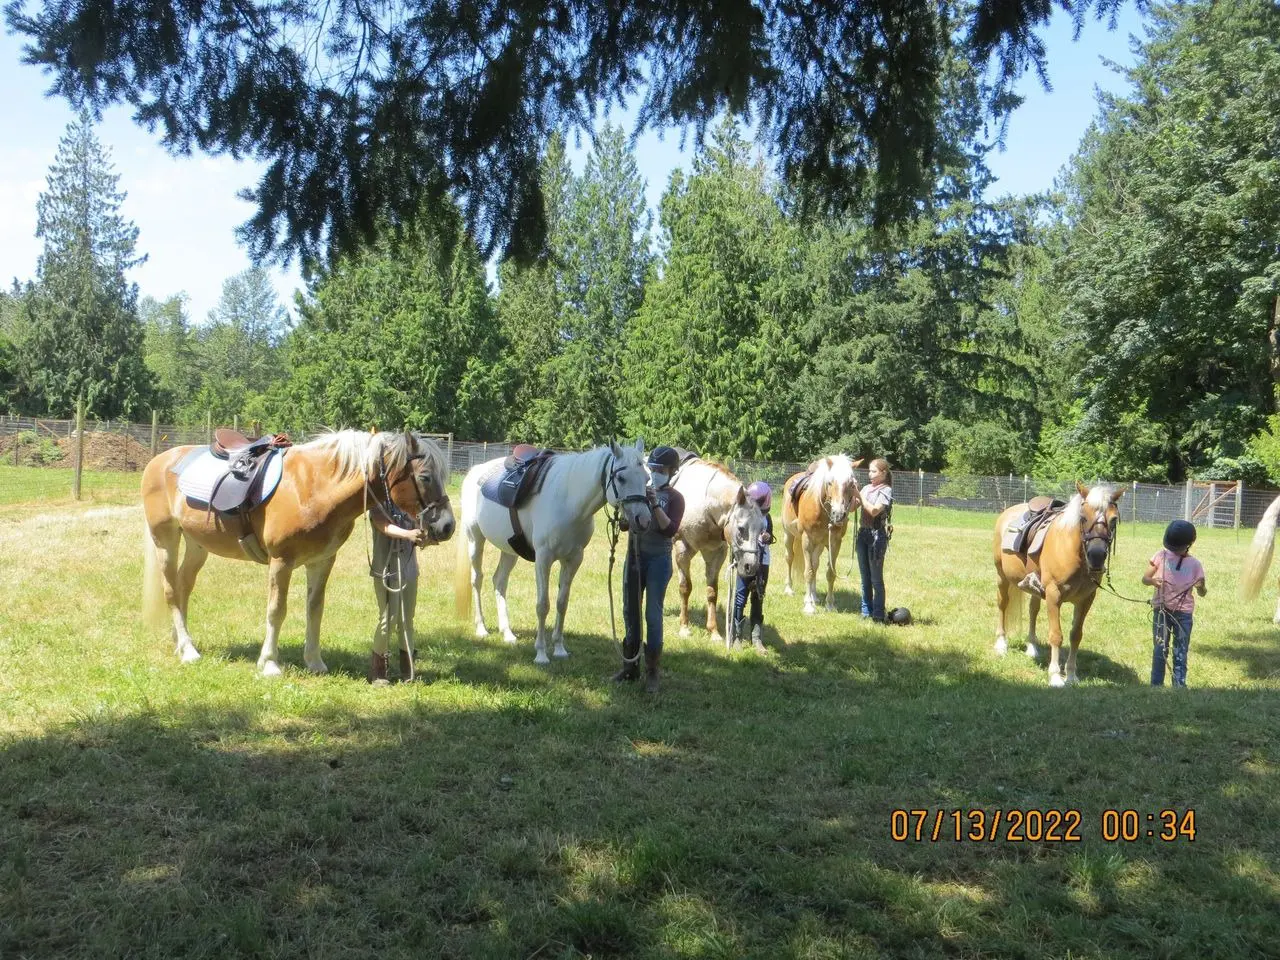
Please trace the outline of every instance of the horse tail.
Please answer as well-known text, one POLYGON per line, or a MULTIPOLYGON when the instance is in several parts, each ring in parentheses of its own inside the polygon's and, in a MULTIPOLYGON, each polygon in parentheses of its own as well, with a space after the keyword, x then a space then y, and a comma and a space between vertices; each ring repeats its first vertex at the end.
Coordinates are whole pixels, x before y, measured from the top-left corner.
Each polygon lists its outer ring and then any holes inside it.
POLYGON ((143 581, 142 585, 143 617, 144 624, 151 629, 162 629, 168 621, 167 606, 164 596, 164 589, 159 567, 157 551, 150 527, 144 516, 143 523, 143 581))
POLYGON ((471 539, 471 530, 464 521, 456 536, 456 548, 454 570, 454 586, 455 614, 458 619, 465 620, 470 610, 470 594, 471 568, 469 550, 471 539))
POLYGON ((1280 497, 1276 497, 1268 507, 1259 523, 1249 548, 1241 581, 1241 592, 1246 600, 1252 600, 1257 597, 1272 560, 1277 521, 1280 516, 1280 497))

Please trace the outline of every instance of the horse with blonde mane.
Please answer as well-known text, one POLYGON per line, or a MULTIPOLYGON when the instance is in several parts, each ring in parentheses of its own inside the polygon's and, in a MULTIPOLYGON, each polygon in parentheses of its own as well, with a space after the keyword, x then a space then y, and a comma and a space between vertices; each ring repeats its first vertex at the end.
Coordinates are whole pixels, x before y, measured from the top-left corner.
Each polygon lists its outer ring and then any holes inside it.
MULTIPOLYGON (((534 663, 549 664, 546 647, 551 565, 559 560, 560 570, 553 639, 555 657, 568 657, 563 630, 571 586, 594 530, 594 514, 608 503, 625 514, 626 522, 638 530, 647 529, 652 519, 645 496, 648 479, 642 443, 626 447, 613 443, 582 453, 555 454, 547 468, 540 487, 515 509, 516 519, 534 555, 537 626, 534 663)), ((488 636, 481 601, 484 545, 490 541, 500 552, 493 578, 499 629, 506 643, 518 642, 510 624, 505 593, 511 572, 519 558, 509 541, 518 533, 512 521, 512 510, 482 496, 482 483, 502 469, 505 458, 497 458, 471 468, 463 480, 461 498, 463 536, 457 541, 458 561, 455 571, 455 597, 458 616, 465 616, 468 604, 468 576, 476 636, 488 636)))
MULTIPOLYGON (((1280 497, 1276 497, 1269 505, 1257 527, 1249 548, 1241 581, 1241 592, 1245 599, 1254 600, 1258 595, 1273 558, 1277 520, 1280 515, 1280 497)), ((1276 610, 1273 619, 1273 623, 1280 624, 1280 597, 1278 597, 1276 610)))
POLYGON ((760 562, 760 537, 765 529, 765 517, 759 506, 746 496, 745 487, 731 471, 719 464, 699 457, 686 461, 678 468, 672 483, 685 500, 685 511, 673 549, 673 559, 678 570, 681 605, 679 635, 690 637, 689 602, 692 589, 690 566, 695 554, 702 554, 706 580, 706 627, 712 641, 720 642, 717 614, 719 574, 727 556, 732 556, 733 568, 748 581, 755 576, 760 562))
POLYGON ((794 595, 792 586, 796 544, 802 547, 806 591, 803 612, 811 615, 817 611, 817 569, 823 550, 827 551, 827 589, 825 610, 835 612, 834 587, 836 576, 836 562, 852 511, 861 503, 854 469, 863 461, 853 461, 845 454, 822 457, 813 462, 807 471, 791 475, 783 487, 783 532, 787 571, 786 596, 794 595), (797 496, 797 485, 802 485, 797 496))
MULTIPOLYGON (((997 582, 998 624, 994 651, 1003 656, 1007 651, 1007 630, 1011 613, 1021 612, 1019 584, 1032 572, 1038 576, 1049 618, 1050 663, 1047 671, 1052 688, 1077 683, 1077 652, 1081 642, 1084 622, 1106 571, 1119 518, 1117 503, 1125 489, 1103 484, 1088 488, 1077 482, 1077 492, 1050 523, 1039 553, 1032 556, 1003 550, 1004 531, 1029 508, 1026 502, 1006 509, 996 520, 993 551, 997 582), (1062 641, 1061 606, 1070 602, 1074 609, 1065 679, 1060 666, 1060 649, 1062 641)), ((1036 622, 1042 597, 1033 593, 1030 598, 1029 623, 1026 655, 1036 657, 1036 622)))
MULTIPOLYGON (((436 441, 411 433, 372 433, 344 429, 285 450, 279 482, 273 495, 244 518, 268 560, 267 628, 257 666, 264 676, 280 675, 278 644, 292 572, 299 566, 307 567, 307 615, 304 663, 314 675, 328 672, 320 651, 319 635, 327 582, 339 549, 351 533, 356 519, 370 507, 407 514, 438 543, 452 536, 455 522, 445 488, 448 464, 436 441)), ((182 445, 156 456, 145 466, 140 487, 146 524, 144 594, 149 615, 161 614, 161 586, 177 651, 184 663, 201 657, 186 625, 188 605, 197 575, 210 553, 235 560, 250 559, 241 547, 242 522, 189 499, 179 489, 175 467, 200 448, 182 445)))

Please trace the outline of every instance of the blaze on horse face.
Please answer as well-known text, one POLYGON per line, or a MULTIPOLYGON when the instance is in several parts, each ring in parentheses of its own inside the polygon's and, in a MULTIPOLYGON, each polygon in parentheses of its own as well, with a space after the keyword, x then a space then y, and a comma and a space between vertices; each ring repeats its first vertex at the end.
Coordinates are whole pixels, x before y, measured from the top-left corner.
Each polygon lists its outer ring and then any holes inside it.
POLYGON ((725 534, 737 572, 745 580, 750 581, 759 573, 761 562, 761 549, 760 538, 765 530, 765 517, 759 505, 745 495, 745 488, 739 487, 737 498, 725 526, 725 534))
POLYGON ((830 526, 839 526, 845 523, 851 511, 861 503, 856 478, 852 470, 863 461, 851 462, 847 456, 825 457, 825 479, 822 494, 830 526))
POLYGON ((1125 491, 1123 487, 1113 491, 1109 485, 1098 485, 1091 489, 1077 482, 1077 490, 1082 499, 1080 514, 1080 522, 1086 563, 1091 574, 1100 574, 1105 568, 1119 519, 1118 501, 1125 491))

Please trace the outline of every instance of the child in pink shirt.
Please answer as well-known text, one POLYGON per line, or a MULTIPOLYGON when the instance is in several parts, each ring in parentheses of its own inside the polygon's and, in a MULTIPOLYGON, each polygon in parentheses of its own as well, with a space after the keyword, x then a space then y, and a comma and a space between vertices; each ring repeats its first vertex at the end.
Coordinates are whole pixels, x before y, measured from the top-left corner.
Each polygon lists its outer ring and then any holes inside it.
POLYGON ((1187 520, 1175 520, 1168 525, 1164 537, 1164 547, 1151 558, 1141 582, 1156 588, 1152 601, 1154 610, 1151 685, 1162 686, 1171 639, 1173 656, 1172 686, 1186 688, 1187 661, 1195 600, 1193 591, 1203 598, 1207 592, 1205 572, 1200 562, 1188 553, 1196 538, 1196 528, 1187 520))

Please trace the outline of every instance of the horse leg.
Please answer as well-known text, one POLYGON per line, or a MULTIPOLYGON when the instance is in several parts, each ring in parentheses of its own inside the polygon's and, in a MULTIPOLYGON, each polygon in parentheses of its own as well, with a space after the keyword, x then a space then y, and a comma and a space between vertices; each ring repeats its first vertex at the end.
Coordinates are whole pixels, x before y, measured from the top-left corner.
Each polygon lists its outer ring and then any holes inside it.
POLYGON ((1009 583, 998 570, 997 575, 997 634, 994 646, 995 653, 1000 656, 1004 656, 1007 652, 1007 611, 1011 592, 1009 583))
POLYGON ((564 625, 571 587, 577 571, 583 559, 583 550, 579 549, 561 560, 560 567, 555 622, 552 636, 554 643, 553 657, 566 658, 569 654, 564 645, 564 625))
POLYGON ((551 561, 545 550, 538 553, 535 560, 536 606, 537 628, 535 646, 535 664, 550 664, 546 649, 546 620, 549 610, 549 585, 551 561))
POLYGON ((471 570, 471 583, 475 636, 481 638, 489 636, 484 620, 482 607, 481 590, 484 576, 483 571, 483 558, 485 541, 478 529, 474 530, 468 528, 466 536, 471 570))
POLYGON ((673 549, 673 556, 677 572, 680 603, 679 637, 686 638, 691 635, 691 630, 689 618, 689 601, 691 593, 691 562, 694 552, 684 541, 677 539, 673 549))
POLYGON ((1273 623, 1280 624, 1280 580, 1278 580, 1278 589, 1277 604, 1275 614, 1273 618, 1273 623))
POLYGON ((836 577, 836 559, 840 552, 843 537, 843 533, 837 530, 831 530, 826 568, 827 590, 825 608, 828 612, 837 612, 834 588, 836 577))
POLYGON ((184 544, 182 558, 178 575, 181 586, 180 593, 180 603, 182 615, 185 623, 188 616, 189 601, 197 576, 208 557, 208 551, 191 538, 184 535, 184 544))
POLYGON ((322 659, 319 640, 327 583, 337 555, 307 565, 307 601, 306 634, 304 646, 304 662, 311 673, 319 675, 325 674, 329 671, 322 659))
POLYGON ((172 623, 171 636, 175 643, 175 651, 183 663, 191 663, 201 658, 187 629, 186 620, 187 600, 183 590, 184 582, 179 569, 179 550, 183 535, 175 522, 158 530, 153 528, 149 533, 156 552, 156 559, 165 599, 172 623))
POLYGON ((1060 649, 1062 640, 1061 619, 1061 595, 1056 583, 1047 585, 1045 601, 1049 623, 1049 635, 1048 640, 1051 650, 1048 670, 1050 687, 1061 687, 1065 685, 1060 666, 1060 649))
MULTIPOLYGON (((722 638, 718 628, 718 580, 727 552, 727 545, 722 545, 707 551, 704 555, 706 581, 707 611, 707 627, 710 639, 718 644, 722 638)), ((728 615, 732 615, 731 608, 728 615)))
POLYGON ((821 546, 812 542, 812 538, 808 534, 804 534, 803 550, 805 562, 805 598, 803 610, 804 614, 815 614, 817 609, 817 593, 816 586, 817 568, 821 550, 821 546))
POLYGON ((796 542, 796 538, 784 525, 783 536, 786 561, 787 577, 786 585, 784 589, 784 595, 789 596, 794 595, 793 584, 794 555, 796 542))
POLYGON ((1074 605, 1074 613, 1070 635, 1070 646, 1066 666, 1066 673, 1065 682, 1070 685, 1078 684, 1077 667, 1077 652, 1082 640, 1083 624, 1096 596, 1095 592, 1076 601, 1074 605))
POLYGON ((279 676, 281 671, 278 661, 278 648, 279 632, 284 619, 287 607, 287 596, 293 568, 285 561, 279 558, 272 558, 269 565, 267 620, 266 634, 258 662, 259 671, 265 676, 279 676))
POLYGON ((1042 602, 1038 596, 1032 595, 1029 600, 1028 611, 1028 618, 1029 624, 1025 652, 1027 656, 1034 659, 1038 655, 1036 628, 1037 620, 1042 602))
MULTIPOLYGON (((510 626, 506 594, 510 575, 518 559, 514 554, 500 552, 497 566, 493 578, 499 631, 504 641, 509 644, 517 644, 517 637, 510 626)), ((477 622, 482 624, 482 619, 477 622)))

